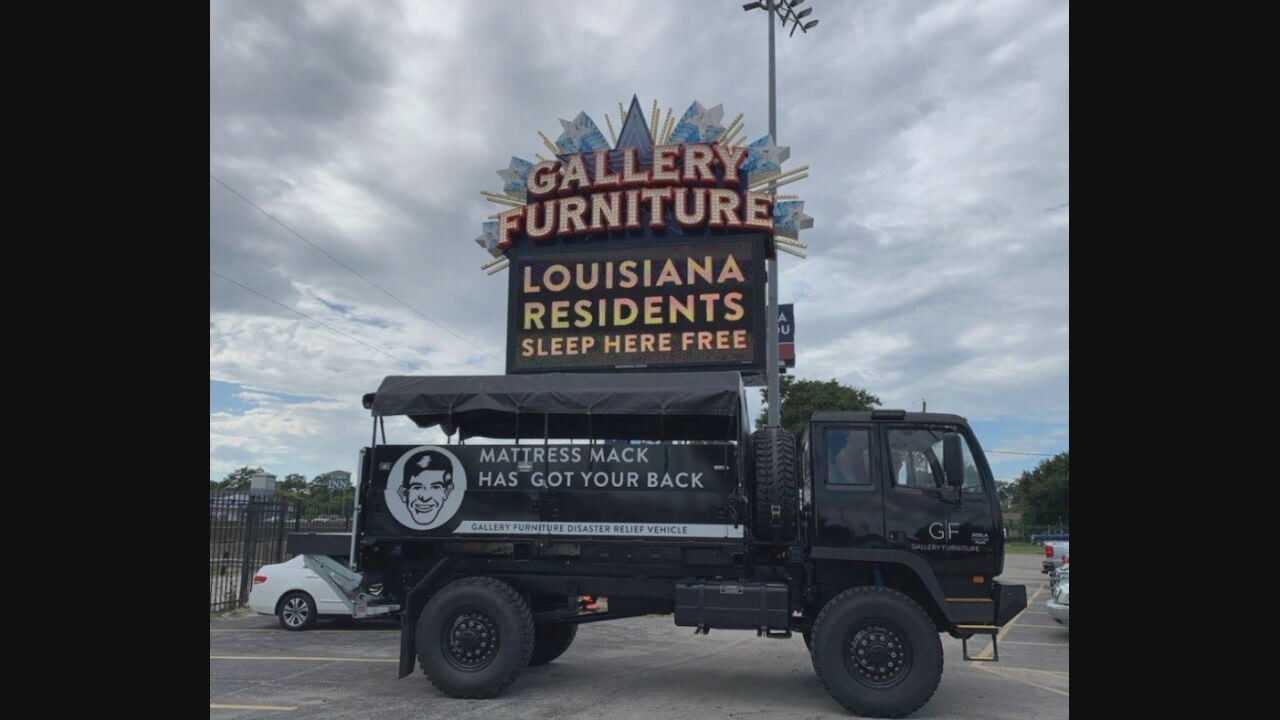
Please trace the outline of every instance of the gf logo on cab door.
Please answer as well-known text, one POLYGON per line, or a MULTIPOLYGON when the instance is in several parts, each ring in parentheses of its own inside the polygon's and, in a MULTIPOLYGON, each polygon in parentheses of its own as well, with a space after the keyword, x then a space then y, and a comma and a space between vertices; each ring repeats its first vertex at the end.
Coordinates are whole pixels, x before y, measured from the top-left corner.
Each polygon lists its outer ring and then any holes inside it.
POLYGON ((932 539, 939 540, 951 540, 958 531, 958 523, 949 523, 935 522, 929 525, 929 534, 932 539))

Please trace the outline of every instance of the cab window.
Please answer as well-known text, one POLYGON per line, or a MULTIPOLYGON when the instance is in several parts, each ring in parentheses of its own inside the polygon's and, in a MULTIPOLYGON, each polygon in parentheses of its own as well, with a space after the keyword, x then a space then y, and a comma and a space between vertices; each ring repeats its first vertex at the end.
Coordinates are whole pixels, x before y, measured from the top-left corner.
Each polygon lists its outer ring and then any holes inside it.
POLYGON ((940 449, 936 454, 933 447, 937 439, 929 430, 922 429, 889 429, 888 434, 893 482, 895 486, 919 488, 939 488, 944 486, 940 449))
POLYGON ((853 428, 827 428, 824 432, 827 471, 826 484, 831 485, 871 485, 870 464, 870 430, 853 428))
MULTIPOLYGON (((921 488, 942 488, 946 486, 943 464, 943 446, 942 435, 949 429, 941 428, 893 428, 887 432, 891 456, 891 469, 894 486, 921 488)), ((982 481, 967 439, 961 434, 962 461, 964 468, 964 482, 961 489, 965 492, 982 492, 982 481)))

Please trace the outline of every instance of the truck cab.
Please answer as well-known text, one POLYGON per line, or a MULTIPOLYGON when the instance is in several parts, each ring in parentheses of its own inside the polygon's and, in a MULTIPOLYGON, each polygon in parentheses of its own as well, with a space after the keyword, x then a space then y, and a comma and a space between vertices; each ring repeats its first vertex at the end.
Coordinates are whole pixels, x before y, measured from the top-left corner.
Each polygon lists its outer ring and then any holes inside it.
MULTIPOLYGON (((863 412, 818 412, 812 417, 800 439, 801 470, 800 511, 804 541, 814 562, 820 602, 824 602, 854 582, 876 581, 911 589, 944 629, 959 638, 996 625, 1001 588, 993 579, 1003 571, 1005 542, 1001 514, 992 474, 977 439, 965 419, 953 414, 911 413, 900 410, 875 410, 863 412)), ((1013 596, 1004 602, 1005 616, 1021 609, 1013 596)))

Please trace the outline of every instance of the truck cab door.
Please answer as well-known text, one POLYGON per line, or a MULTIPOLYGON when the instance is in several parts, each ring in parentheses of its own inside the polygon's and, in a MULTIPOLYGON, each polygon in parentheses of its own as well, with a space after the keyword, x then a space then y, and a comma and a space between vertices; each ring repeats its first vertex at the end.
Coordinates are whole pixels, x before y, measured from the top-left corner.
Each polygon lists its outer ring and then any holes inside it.
POLYGON ((889 548, 913 553, 925 559, 938 575, 950 557, 946 545, 955 491, 947 487, 943 478, 941 461, 931 456, 932 435, 923 427, 894 425, 884 427, 883 453, 886 482, 883 498, 885 533, 889 548))
POLYGON ((884 522, 889 547, 918 555, 929 562, 947 598, 983 597, 989 594, 991 578, 997 571, 997 546, 1002 543, 995 530, 997 522, 980 473, 973 459, 969 435, 958 427, 895 424, 884 427, 882 452, 887 473, 884 496, 884 522), (965 485, 960 488, 947 485, 943 470, 942 435, 948 432, 960 432, 964 449, 965 485))

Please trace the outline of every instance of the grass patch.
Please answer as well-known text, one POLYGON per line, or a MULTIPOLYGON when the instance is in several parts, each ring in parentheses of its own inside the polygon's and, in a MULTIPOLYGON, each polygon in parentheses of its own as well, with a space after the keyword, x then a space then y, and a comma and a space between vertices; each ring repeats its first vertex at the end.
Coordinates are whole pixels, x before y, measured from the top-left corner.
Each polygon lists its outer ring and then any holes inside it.
POLYGON ((1037 554, 1041 555, 1045 552, 1042 546, 1027 542, 1011 542, 1005 543, 1005 550, 1007 553, 1024 554, 1037 554))

